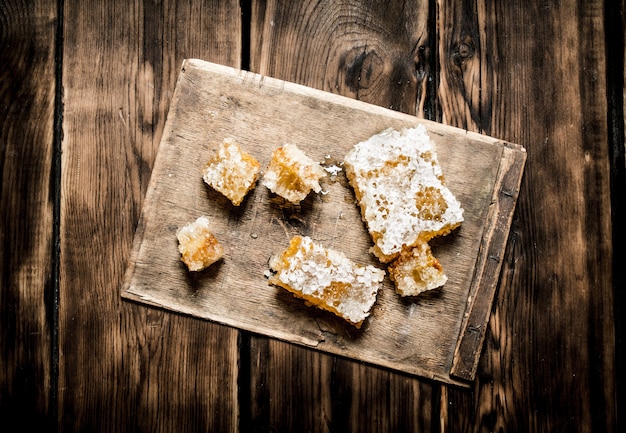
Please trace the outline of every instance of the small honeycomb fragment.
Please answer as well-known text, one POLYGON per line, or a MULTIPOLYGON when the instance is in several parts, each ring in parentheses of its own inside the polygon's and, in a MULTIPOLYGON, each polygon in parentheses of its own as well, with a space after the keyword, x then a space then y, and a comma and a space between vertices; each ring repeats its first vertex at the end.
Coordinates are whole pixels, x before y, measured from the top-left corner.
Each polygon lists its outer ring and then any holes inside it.
POLYGON ((176 235, 179 243, 178 249, 181 254, 181 259, 187 266, 190 271, 201 271, 222 258, 224 254, 224 250, 210 229, 210 223, 207 217, 201 216, 195 222, 187 224, 178 230, 176 235))
POLYGON ((424 126, 419 124, 417 127, 400 131, 389 129, 355 145, 343 160, 347 177, 353 189, 361 210, 361 215, 374 242, 372 252, 382 263, 387 263, 395 259, 403 248, 416 245, 420 240, 427 241, 436 236, 445 235, 460 225, 463 220, 463 210, 459 202, 452 193, 444 184, 444 177, 435 152, 435 144, 430 138, 424 126))
POLYGON ((322 166, 311 159, 301 150, 296 145, 290 144, 287 144, 275 150, 263 179, 263 184, 269 189, 293 204, 297 204, 307 197, 311 190, 318 193, 322 190, 318 180, 326 174, 322 166))
POLYGON ((355 264, 342 253, 316 244, 308 237, 296 235, 291 239, 289 247, 280 254, 270 259, 270 268, 276 273, 269 279, 269 283, 283 288, 291 292, 296 296, 319 308, 333 313, 359 328, 368 316, 375 302, 380 285, 384 278, 386 272, 371 265, 365 266, 355 264))
POLYGON ((220 145, 216 153, 206 164, 203 171, 203 179, 210 186, 228 198, 234 206, 239 206, 249 191, 253 189, 259 176, 260 164, 255 158, 248 153, 242 150, 238 143, 227 137, 220 145))
POLYGON ((390 279, 394 282, 397 293, 402 296, 416 296, 423 292, 441 287, 447 282, 447 278, 438 260, 433 256, 430 248, 427 242, 420 241, 415 247, 403 249, 399 256, 388 268, 390 279))

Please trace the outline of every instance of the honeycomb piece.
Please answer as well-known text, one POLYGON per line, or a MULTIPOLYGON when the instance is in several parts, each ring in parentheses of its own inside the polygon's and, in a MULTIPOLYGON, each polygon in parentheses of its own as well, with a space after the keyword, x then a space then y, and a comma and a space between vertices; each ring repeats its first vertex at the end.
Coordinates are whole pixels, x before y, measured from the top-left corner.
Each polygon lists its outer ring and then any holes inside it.
POLYGON ((397 293, 402 296, 416 296, 425 291, 431 290, 442 286, 446 283, 447 278, 438 260, 433 256, 430 248, 427 242, 421 241, 414 247, 403 249, 399 256, 388 268, 390 279, 394 282, 397 293))
POLYGON ((210 224, 208 218, 204 217, 199 217, 195 222, 187 224, 178 230, 176 235, 179 243, 178 249, 181 254, 181 259, 187 266, 190 271, 201 271, 222 258, 224 254, 223 248, 210 229, 210 224))
POLYGON ((296 296, 319 308, 333 313, 359 328, 368 315, 376 300, 378 290, 385 275, 384 271, 373 266, 362 266, 354 263, 340 252, 325 248, 313 242, 310 238, 297 235, 291 239, 289 247, 279 255, 271 258, 269 267, 276 273, 269 279, 269 283, 283 288, 291 292, 296 296))
POLYGON ((428 135, 423 125, 419 125, 415 128, 398 131, 389 129, 373 136, 367 140, 356 144, 344 158, 344 164, 347 177, 354 191, 361 210, 361 215, 374 242, 371 252, 383 263, 390 262, 398 256, 402 248, 416 245, 420 239, 426 241, 438 235, 445 235, 460 225, 463 220, 463 210, 459 202, 445 185, 442 170, 437 160, 434 143, 428 135))
POLYGON ((301 150, 296 145, 290 144, 286 144, 274 151, 268 168, 264 176, 263 183, 268 189, 294 204, 300 203, 312 190, 318 193, 322 190, 318 180, 326 174, 324 170, 319 164, 312 160, 301 150))
POLYGON ((249 191, 253 189, 258 178, 260 169, 260 164, 256 159, 246 152, 241 149, 238 143, 228 137, 220 145, 217 151, 204 167, 203 176, 204 181, 210 186, 228 198, 234 206, 239 206, 249 191))

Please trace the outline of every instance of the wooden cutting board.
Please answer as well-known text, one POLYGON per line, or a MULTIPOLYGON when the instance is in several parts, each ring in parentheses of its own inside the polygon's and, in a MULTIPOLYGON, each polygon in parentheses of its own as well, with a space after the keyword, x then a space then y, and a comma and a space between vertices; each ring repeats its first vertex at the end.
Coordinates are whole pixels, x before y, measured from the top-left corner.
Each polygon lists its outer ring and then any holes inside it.
POLYGON ((526 158, 523 147, 318 90, 195 59, 187 59, 182 66, 152 174, 122 291, 124 298, 391 369, 452 384, 468 385, 475 375, 526 158), (274 148, 292 142, 331 171, 340 167, 344 155, 357 143, 389 127, 412 127, 422 122, 437 145, 437 152, 448 186, 464 207, 465 222, 455 232, 430 243, 449 278, 445 286, 415 298, 400 298, 387 277, 370 316, 359 330, 329 313, 308 306, 283 289, 267 284, 268 258, 284 249, 294 234, 308 235, 323 246, 343 252, 355 262, 383 267, 369 252, 371 242, 343 171, 322 179, 323 193, 311 195, 299 205, 287 205, 259 183, 239 207, 233 207, 229 201, 203 183, 202 168, 224 138, 232 137, 266 168, 274 148), (214 233, 226 250, 224 259, 199 274, 188 272, 177 250, 176 230, 202 215, 209 216, 214 233))

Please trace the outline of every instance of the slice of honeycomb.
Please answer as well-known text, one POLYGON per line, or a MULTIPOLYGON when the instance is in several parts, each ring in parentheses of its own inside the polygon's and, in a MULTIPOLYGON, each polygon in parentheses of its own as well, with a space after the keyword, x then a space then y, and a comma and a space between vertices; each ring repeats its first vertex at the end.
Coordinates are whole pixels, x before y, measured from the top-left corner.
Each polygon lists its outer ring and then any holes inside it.
POLYGON ((270 258, 270 268, 276 273, 269 279, 269 283, 283 288, 293 293, 296 297, 304 299, 308 304, 333 313, 359 328, 368 316, 376 300, 378 290, 385 275, 384 271, 373 266, 363 266, 355 264, 342 253, 314 243, 311 238, 297 235, 291 239, 290 244, 281 254, 270 258))
POLYGON ((436 236, 445 235, 460 225, 463 220, 463 210, 459 202, 445 185, 441 167, 438 163, 434 144, 423 126, 419 125, 415 128, 399 131, 388 129, 354 146, 344 159, 345 172, 354 191, 361 210, 361 215, 374 242, 372 251, 381 262, 387 263, 396 258, 404 247, 414 246, 421 240, 426 241, 436 236))
POLYGON ((253 189, 258 178, 260 169, 260 163, 252 156, 248 153, 242 150, 239 144, 232 139, 227 138, 220 145, 217 151, 204 167, 203 174, 204 181, 210 186, 228 198, 234 206, 239 206, 249 191, 253 189))
POLYGON ((423 292, 441 287, 447 282, 447 278, 438 260, 433 256, 430 248, 427 242, 421 241, 412 248, 407 248, 403 249, 399 256, 388 268, 390 279, 394 282, 397 293, 402 296, 416 296, 423 292))
POLYGON ((202 216, 195 221, 184 226, 177 231, 177 237, 179 244, 178 248, 181 255, 181 259, 187 266, 190 271, 201 271, 222 258, 224 254, 224 250, 210 229, 210 223, 207 217, 202 216))
POLYGON ((321 165, 311 159, 301 150, 296 145, 290 144, 287 144, 275 150, 263 179, 263 184, 269 189, 293 204, 297 204, 307 197, 311 190, 318 193, 322 190, 318 180, 326 174, 321 165))

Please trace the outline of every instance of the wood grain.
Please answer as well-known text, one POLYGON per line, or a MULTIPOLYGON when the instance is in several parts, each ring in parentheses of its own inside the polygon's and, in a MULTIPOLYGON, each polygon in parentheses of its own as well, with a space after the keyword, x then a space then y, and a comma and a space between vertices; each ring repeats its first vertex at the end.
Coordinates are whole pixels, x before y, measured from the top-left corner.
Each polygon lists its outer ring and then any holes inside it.
POLYGON ((428 2, 415 2, 408 4, 401 1, 382 2, 377 0, 366 5, 358 1, 337 2, 329 1, 316 2, 308 1, 299 2, 295 5, 288 1, 275 0, 266 2, 255 2, 253 6, 251 30, 251 70, 258 73, 350 97, 407 113, 416 114, 422 113, 427 99, 428 81, 431 55, 427 29, 428 19, 428 2))
POLYGON ((439 404, 437 388, 410 377, 396 374, 388 370, 356 363, 341 357, 320 356, 318 352, 287 344, 291 350, 285 350, 285 343, 272 339, 257 337, 252 340, 252 352, 256 356, 252 359, 253 371, 251 386, 251 405, 248 419, 251 432, 267 431, 268 427, 276 431, 300 431, 305 427, 311 431, 328 432, 333 431, 369 432, 373 430, 402 431, 408 426, 419 431, 436 431, 439 421, 435 415, 439 404))
POLYGON ((514 148, 506 147, 503 153, 502 163, 499 168, 501 173, 498 177, 498 182, 495 186, 489 212, 496 214, 486 217, 490 222, 486 228, 480 247, 484 253, 479 256, 470 291, 467 311, 455 352, 450 375, 469 381, 474 379, 480 357, 475 356, 482 349, 486 328, 490 315, 502 262, 502 252, 506 247, 510 227, 519 191, 521 176, 526 158, 526 153, 514 148))
POLYGON ((60 364, 59 393, 61 430, 102 431, 236 431, 238 423, 237 394, 238 336, 235 331, 209 323, 203 323, 120 301, 120 289, 135 230, 181 61, 186 56, 197 56, 237 66, 240 58, 240 14, 237 0, 216 4, 197 1, 181 2, 85 2, 65 1, 63 74, 64 104, 63 178, 60 310, 60 364))
POLYGON ((55 330, 53 259, 53 211, 56 194, 53 178, 54 121, 55 105, 55 64, 56 4, 44 1, 5 1, 0 3, 0 275, 0 418, 5 425, 19 425, 22 429, 44 431, 54 426, 55 412, 54 334, 55 330))
POLYGON ((516 142, 527 148, 528 160, 502 272, 500 288, 488 331, 474 396, 449 389, 450 407, 476 407, 476 413, 450 411, 445 423, 449 431, 546 431, 615 431, 612 412, 615 408, 612 342, 614 338, 611 277, 611 241, 608 167, 605 88, 603 9, 601 2, 536 4, 532 7, 492 5, 488 2, 458 2, 439 2, 439 29, 450 29, 440 47, 442 75, 442 117, 447 122, 516 142), (474 54, 458 65, 454 49, 469 36, 475 47, 474 54), (481 89, 478 101, 472 89, 481 89))

